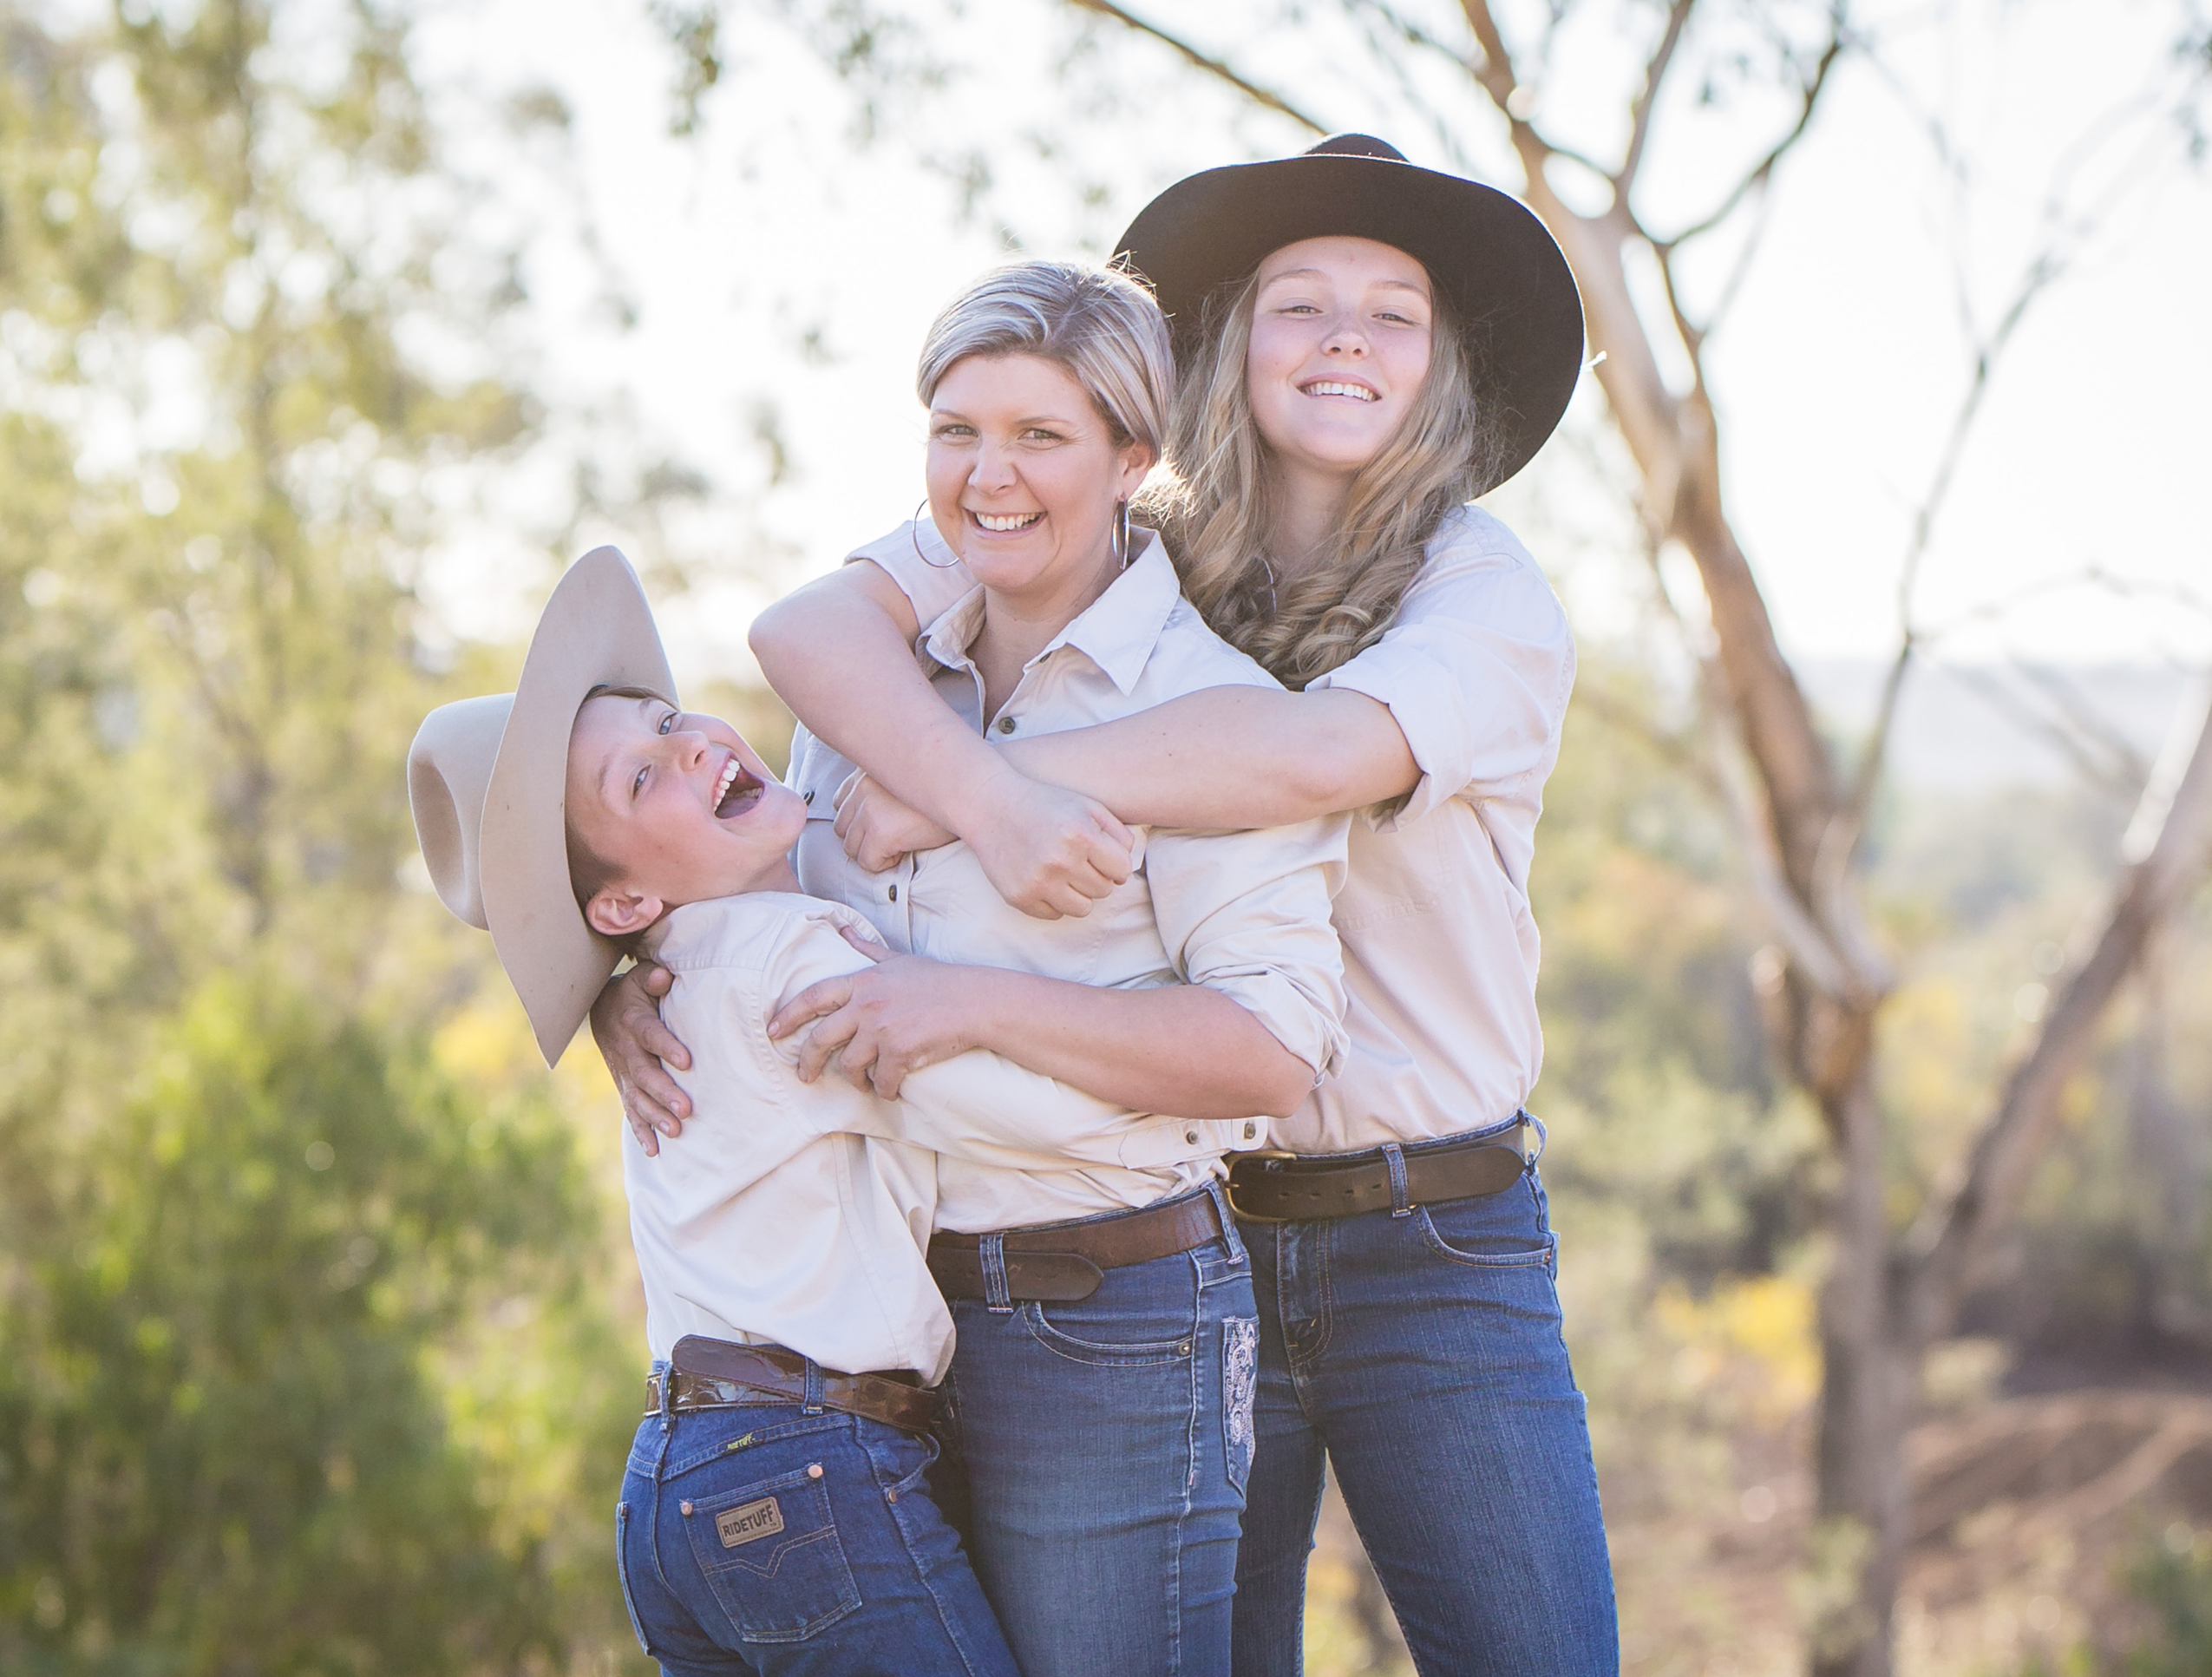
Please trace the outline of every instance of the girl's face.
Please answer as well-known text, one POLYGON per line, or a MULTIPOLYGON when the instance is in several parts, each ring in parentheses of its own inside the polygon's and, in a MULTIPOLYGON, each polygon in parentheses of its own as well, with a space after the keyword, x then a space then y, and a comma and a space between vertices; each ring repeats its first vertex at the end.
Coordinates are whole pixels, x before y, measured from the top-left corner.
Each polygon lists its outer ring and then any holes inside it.
POLYGON ((1153 460, 1142 443, 1118 444, 1084 388, 1057 363, 1030 355, 965 357, 953 364, 938 384, 930 410, 926 476, 930 511, 939 532, 986 587, 1005 595, 1049 595, 1090 587, 1106 560, 1117 503, 1135 495, 1153 460))
POLYGON ((1278 249, 1260 265, 1247 364, 1247 390, 1253 418, 1262 438, 1286 465, 1329 477, 1348 477, 1372 461, 1398 430, 1421 386, 1430 360, 1433 305, 1430 278, 1420 262, 1393 246, 1363 238, 1332 236, 1304 240, 1278 249))

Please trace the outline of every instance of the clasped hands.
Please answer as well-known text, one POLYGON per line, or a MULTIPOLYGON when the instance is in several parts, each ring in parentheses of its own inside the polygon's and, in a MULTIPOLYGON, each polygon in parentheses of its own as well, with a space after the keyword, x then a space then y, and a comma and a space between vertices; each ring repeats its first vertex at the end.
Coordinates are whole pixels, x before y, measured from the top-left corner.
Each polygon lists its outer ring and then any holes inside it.
MULTIPOLYGON (((769 1035, 779 1042, 813 1025, 800 1047, 796 1071, 808 1083, 833 1066, 860 1089, 894 1099, 906 1073, 972 1048, 986 981, 984 970, 887 953, 847 932, 847 940, 873 963, 858 973, 815 984, 789 999, 769 1022, 769 1035)), ((1023 777, 1010 769, 996 791, 1005 795, 1001 809, 977 824, 968 841, 989 881, 1010 904, 1037 918, 1082 917, 1129 877, 1135 834, 1096 800, 1023 777)), ((659 1017, 658 1003, 673 985, 666 968, 643 963, 610 980, 591 1012, 592 1034, 620 1093, 626 1117, 645 1153, 657 1156, 660 1135, 677 1136, 693 1106, 669 1071, 690 1069, 690 1053, 659 1017)), ((834 830, 849 856, 868 872, 886 872, 912 854, 954 842, 954 835, 857 770, 836 791, 834 830)))

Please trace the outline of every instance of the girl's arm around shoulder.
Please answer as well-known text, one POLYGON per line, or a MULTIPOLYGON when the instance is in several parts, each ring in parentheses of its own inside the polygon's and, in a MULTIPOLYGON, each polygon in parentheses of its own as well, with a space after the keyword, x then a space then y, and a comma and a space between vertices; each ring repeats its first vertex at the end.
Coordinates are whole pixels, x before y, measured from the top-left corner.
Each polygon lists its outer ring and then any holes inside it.
POLYGON ((1167 826, 1231 828, 1280 824, 1332 813, 1379 808, 1406 819, 1464 791, 1486 796, 1541 783, 1554 760, 1575 661, 1564 614, 1541 571, 1502 523, 1469 508, 1448 520, 1392 625, 1377 643, 1299 693, 1244 685, 1210 687, 1116 722, 1013 744, 1003 755, 1024 773, 1096 796, 1127 821, 1167 826))

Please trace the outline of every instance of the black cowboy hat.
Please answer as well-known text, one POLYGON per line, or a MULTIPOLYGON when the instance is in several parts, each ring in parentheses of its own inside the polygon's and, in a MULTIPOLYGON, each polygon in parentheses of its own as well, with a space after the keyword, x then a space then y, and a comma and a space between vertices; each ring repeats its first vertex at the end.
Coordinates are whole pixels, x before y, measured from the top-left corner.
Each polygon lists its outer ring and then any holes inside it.
POLYGON ((1540 219, 1516 199, 1480 183, 1411 165, 1388 143, 1365 134, 1341 134, 1294 157, 1204 171, 1167 188, 1140 213, 1122 235, 1116 250, 1153 287, 1184 355, 1193 347, 1207 296, 1244 280, 1272 252, 1304 239, 1332 235, 1364 236, 1415 256, 1448 296, 1460 320, 1481 393, 1500 425, 1498 469, 1485 490, 1513 475, 1538 451, 1562 416, 1580 371, 1584 339, 1580 296, 1566 259, 1540 219))

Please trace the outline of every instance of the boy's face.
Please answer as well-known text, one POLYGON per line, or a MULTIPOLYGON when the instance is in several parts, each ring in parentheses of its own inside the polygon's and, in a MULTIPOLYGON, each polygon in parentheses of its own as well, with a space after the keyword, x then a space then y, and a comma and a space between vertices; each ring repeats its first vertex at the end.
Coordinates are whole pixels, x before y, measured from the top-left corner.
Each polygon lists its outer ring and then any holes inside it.
POLYGON ((788 855, 804 827, 807 810, 799 796, 778 782, 736 732, 717 718, 678 711, 664 700, 609 694, 585 703, 571 733, 566 788, 566 816, 577 837, 606 864, 614 877, 586 905, 586 918, 600 932, 618 937, 643 928, 671 907, 751 890, 790 887, 788 855))

